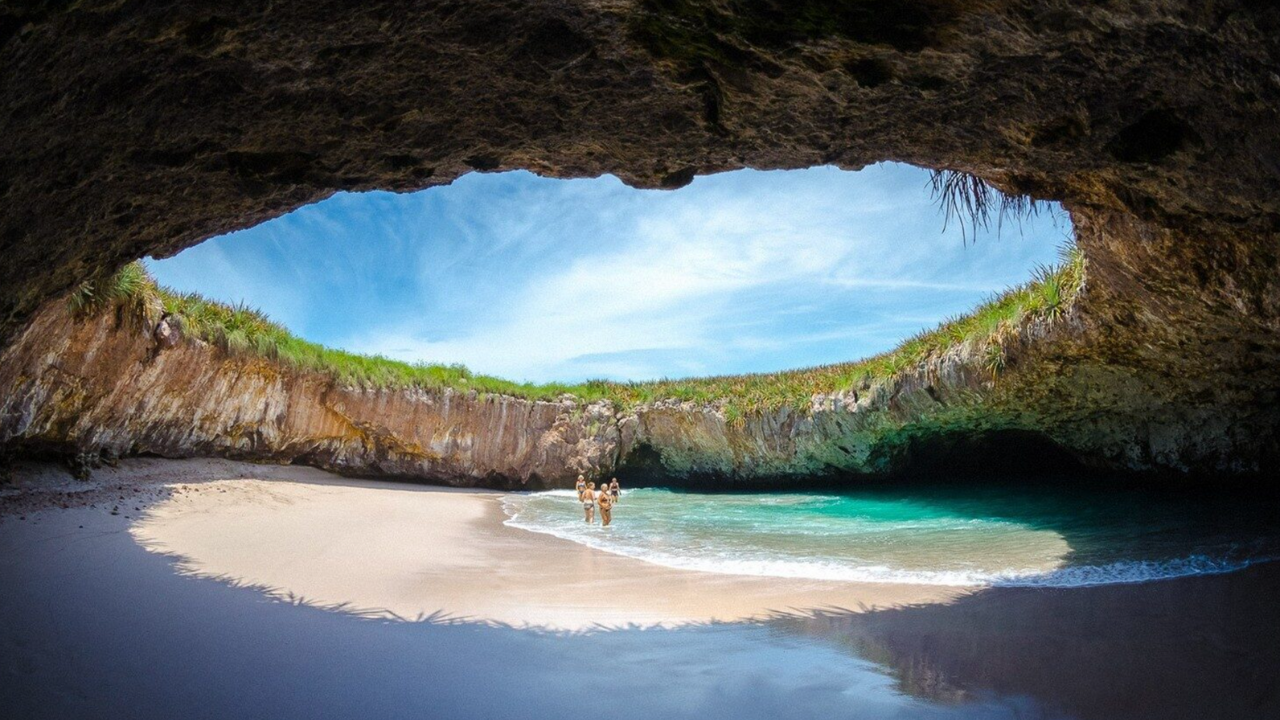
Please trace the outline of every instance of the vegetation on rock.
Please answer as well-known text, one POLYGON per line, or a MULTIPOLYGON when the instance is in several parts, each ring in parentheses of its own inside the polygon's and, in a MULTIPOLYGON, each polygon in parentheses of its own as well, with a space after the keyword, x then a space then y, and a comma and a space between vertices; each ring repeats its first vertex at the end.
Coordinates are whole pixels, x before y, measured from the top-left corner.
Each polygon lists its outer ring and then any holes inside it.
POLYGON ((1038 267, 1031 280, 990 299, 971 312, 909 338, 892 351, 859 361, 778 372, 636 382, 590 381, 577 384, 526 384, 470 372, 465 366, 406 362, 329 348, 299 338, 252 306, 213 301, 195 293, 181 293, 158 285, 139 262, 131 263, 105 281, 83 283, 70 297, 70 305, 79 313, 94 313, 112 305, 141 309, 160 309, 189 337, 213 344, 230 354, 262 357, 301 371, 323 373, 346 385, 380 388, 416 387, 468 391, 549 401, 569 394, 584 402, 607 400, 622 409, 665 399, 721 407, 732 421, 748 412, 789 406, 799 410, 806 408, 814 395, 838 393, 898 374, 963 343, 985 343, 986 366, 994 377, 1004 368, 1004 345, 1028 320, 1060 318, 1084 284, 1084 258, 1073 245, 1063 248, 1059 265, 1038 267))

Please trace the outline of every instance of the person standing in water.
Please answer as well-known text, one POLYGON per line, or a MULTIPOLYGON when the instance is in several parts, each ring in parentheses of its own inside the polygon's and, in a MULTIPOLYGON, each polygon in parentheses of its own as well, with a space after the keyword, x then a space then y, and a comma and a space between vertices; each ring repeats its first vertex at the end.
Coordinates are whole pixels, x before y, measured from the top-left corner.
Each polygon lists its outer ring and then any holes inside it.
POLYGON ((616 477, 614 477, 609 484, 609 492, 612 497, 613 504, 617 504, 620 498, 620 486, 616 477))
POLYGON ((585 476, 581 474, 577 476, 576 491, 580 502, 582 501, 586 486, 585 476))
POLYGON ((595 497, 594 482, 587 483, 581 496, 581 501, 583 506, 585 517, 585 521, 591 525, 594 521, 595 497))
POLYGON ((601 522, 603 527, 609 526, 611 522, 611 513, 613 505, 613 497, 607 484, 602 483, 597 499, 600 509, 601 522))

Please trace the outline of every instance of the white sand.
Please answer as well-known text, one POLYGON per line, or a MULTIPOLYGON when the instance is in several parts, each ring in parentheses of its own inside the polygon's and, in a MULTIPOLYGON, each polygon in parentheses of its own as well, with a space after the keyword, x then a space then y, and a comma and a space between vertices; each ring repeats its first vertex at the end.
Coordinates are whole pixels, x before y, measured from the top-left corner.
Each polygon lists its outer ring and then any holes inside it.
POLYGON ((206 463, 190 474, 181 463, 171 463, 170 497, 150 506, 129 530, 136 541, 149 550, 175 556, 182 572, 260 588, 281 599, 365 614, 412 619, 433 615, 477 621, 566 630, 633 625, 672 625, 691 622, 728 621, 821 608, 863 609, 948 600, 967 591, 933 586, 845 583, 723 575, 670 569, 588 548, 568 541, 504 526, 499 492, 449 490, 386 482, 346 480, 323 472, 299 468, 264 468, 257 474, 277 479, 240 478, 250 466, 239 464, 226 480, 208 480, 219 473, 206 463))

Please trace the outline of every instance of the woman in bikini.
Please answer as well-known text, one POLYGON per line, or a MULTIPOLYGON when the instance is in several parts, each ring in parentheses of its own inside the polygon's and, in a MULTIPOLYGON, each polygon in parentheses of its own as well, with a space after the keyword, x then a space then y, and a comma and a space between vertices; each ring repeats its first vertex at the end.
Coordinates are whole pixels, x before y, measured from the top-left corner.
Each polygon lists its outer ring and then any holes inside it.
POLYGON ((580 503, 582 501, 586 486, 585 476, 581 474, 577 477, 576 490, 580 503))
POLYGON ((592 524, 594 521, 595 497, 594 482, 588 483, 587 484, 581 497, 581 499, 585 515, 585 519, 588 524, 592 524))
POLYGON ((611 519, 611 512, 613 505, 613 498, 610 492, 607 484, 602 483, 597 499, 597 503, 599 504, 602 526, 606 527, 610 525, 611 519))
POLYGON ((609 484, 609 491, 612 498, 613 504, 617 504, 620 498, 620 487, 617 479, 615 476, 609 484))

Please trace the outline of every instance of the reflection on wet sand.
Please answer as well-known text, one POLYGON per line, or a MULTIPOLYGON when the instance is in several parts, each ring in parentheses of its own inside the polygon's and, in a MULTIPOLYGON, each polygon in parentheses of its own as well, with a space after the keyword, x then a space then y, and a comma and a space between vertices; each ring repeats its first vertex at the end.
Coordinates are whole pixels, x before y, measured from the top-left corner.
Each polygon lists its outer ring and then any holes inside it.
POLYGON ((954 704, 990 696, 1029 696, 1046 712, 1062 713, 1085 720, 1120 718, 1153 720, 1280 717, 1280 615, 1275 606, 1280 594, 1280 563, 1266 563, 1235 573, 1139 584, 1075 589, 996 588, 958 599, 951 604, 890 609, 869 613, 816 612, 807 617, 777 618, 769 624, 777 629, 834 644, 888 669, 905 693, 954 704))
MULTIPOLYGON (((936 603, 847 611, 796 603, 796 614, 718 623, 695 621, 676 628, 592 627, 586 632, 559 632, 428 616, 415 623, 322 610, 296 595, 296 605, 265 601, 261 592, 281 590, 184 575, 181 560, 140 547, 137 519, 187 494, 169 486, 167 464, 149 481, 56 485, 42 502, 23 481, 0 505, 0 695, 7 718, 309 717, 494 717, 561 718, 597 711, 613 718, 842 718, 1160 720, 1253 720, 1280 716, 1276 671, 1280 666, 1280 563, 1262 563, 1239 572, 1132 585, 1069 589, 992 588, 936 603), (609 706, 580 678, 592 668, 610 671, 609 706)), ((733 582, 710 589, 703 579, 630 578, 626 558, 560 554, 548 545, 569 574, 596 580, 559 593, 557 611, 600 614, 609 597, 682 587, 675 597, 758 606, 757 594, 734 599, 733 582), (601 573, 617 573, 614 585, 599 585, 601 573)), ((344 576, 384 578, 371 561, 406 538, 383 528, 364 538, 359 559, 315 565, 326 544, 299 537, 289 553, 263 553, 254 569, 285 574, 317 591, 329 588, 316 567, 344 576)), ((204 537, 200 524, 235 529, 215 508, 278 515, 306 475, 284 467, 272 494, 235 495, 213 482, 204 488, 219 498, 163 535, 169 542, 204 537)), ((482 588, 482 574, 503 575, 514 569, 462 553, 448 556, 446 570, 400 587, 373 587, 421 603, 423 588, 439 579, 482 588)), ((214 543, 188 547, 212 568, 245 546, 221 547, 214 543)), ((528 585, 534 574, 489 580, 489 591, 528 585)), ((467 526, 501 513, 470 513, 464 494, 454 494, 467 526)), ((441 522, 430 530, 444 548, 452 526, 441 522)), ((218 463, 200 481, 214 480, 237 468, 218 463)), ((265 546, 291 528, 278 527, 258 538, 265 546)), ((690 619, 683 600, 662 610, 690 619)), ((519 607, 535 595, 503 598, 506 607, 519 607)), ((340 501, 357 483, 331 485, 340 501)), ((633 618, 643 608, 622 603, 617 609, 633 618)), ((786 593, 805 597, 804 589, 787 584, 786 593)), ((327 511, 310 520, 332 520, 327 511)))

